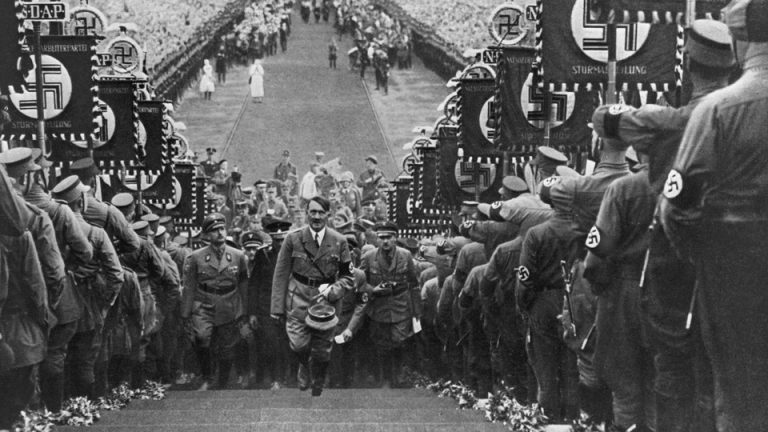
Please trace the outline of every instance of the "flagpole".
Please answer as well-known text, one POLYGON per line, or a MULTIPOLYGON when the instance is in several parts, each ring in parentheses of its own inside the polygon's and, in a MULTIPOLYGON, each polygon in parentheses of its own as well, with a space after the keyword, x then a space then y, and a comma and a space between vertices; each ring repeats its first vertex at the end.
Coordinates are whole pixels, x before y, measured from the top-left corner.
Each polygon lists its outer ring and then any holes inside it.
POLYGON ((34 21, 33 25, 35 52, 35 77, 36 83, 35 87, 36 95, 37 133, 37 142, 41 151, 45 154, 45 129, 44 106, 43 81, 42 60, 41 27, 41 21, 34 21))
POLYGON ((607 71, 608 77, 606 91, 606 103, 613 104, 617 102, 617 96, 616 79, 617 75, 616 40, 616 25, 613 21, 613 19, 609 19, 609 23, 607 25, 607 42, 608 48, 607 71))

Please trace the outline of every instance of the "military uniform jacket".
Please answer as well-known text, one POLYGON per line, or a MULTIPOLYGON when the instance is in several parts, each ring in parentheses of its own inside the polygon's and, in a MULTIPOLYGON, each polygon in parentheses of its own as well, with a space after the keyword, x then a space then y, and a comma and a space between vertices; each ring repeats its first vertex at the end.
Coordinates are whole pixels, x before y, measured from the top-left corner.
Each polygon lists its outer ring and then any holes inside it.
POLYGON ((360 174, 359 178, 358 185, 362 190, 362 196, 365 198, 374 193, 379 182, 385 179, 384 174, 380 169, 376 168, 372 173, 367 170, 360 174))
POLYGON ((48 303, 50 307, 55 308, 58 304, 65 286, 66 271, 64 262, 57 243, 53 224, 47 213, 37 207, 25 202, 32 215, 26 228, 33 234, 38 257, 45 281, 48 295, 48 303))
POLYGON ((108 235, 112 238, 118 239, 121 243, 121 250, 127 252, 135 251, 139 249, 139 237, 133 230, 121 212, 113 206, 102 202, 91 196, 87 196, 87 207, 82 216, 87 222, 105 230, 108 235))
POLYGON ((372 288, 384 282, 394 283, 393 294, 384 296, 371 295, 367 309, 367 315, 372 321, 388 323, 398 323, 416 316, 420 316, 420 291, 418 287, 418 277, 411 253, 404 248, 396 247, 392 250, 392 261, 388 264, 381 248, 366 252, 361 259, 360 269, 365 272, 368 285, 372 288))
POLYGON ((211 178, 217 172, 218 168, 218 163, 215 162, 211 160, 205 160, 200 164, 206 177, 211 178))
POLYGON ((283 182, 289 178, 291 174, 297 178, 297 167, 290 162, 286 163, 281 162, 275 167, 274 174, 274 178, 283 182))
POLYGON ((327 226, 321 245, 317 245, 310 228, 307 226, 300 230, 292 232, 286 236, 279 253, 274 273, 270 313, 277 315, 284 315, 303 322, 306 316, 306 312, 313 298, 319 293, 318 286, 323 283, 332 284, 327 300, 333 304, 351 287, 353 280, 350 267, 351 257, 345 237, 327 226))
POLYGON ((195 302, 199 302, 214 307, 214 326, 230 323, 243 316, 246 312, 248 281, 247 259, 241 251, 224 245, 220 258, 213 246, 207 246, 191 253, 185 263, 184 276, 184 291, 182 301, 181 317, 186 318, 192 314, 195 302))

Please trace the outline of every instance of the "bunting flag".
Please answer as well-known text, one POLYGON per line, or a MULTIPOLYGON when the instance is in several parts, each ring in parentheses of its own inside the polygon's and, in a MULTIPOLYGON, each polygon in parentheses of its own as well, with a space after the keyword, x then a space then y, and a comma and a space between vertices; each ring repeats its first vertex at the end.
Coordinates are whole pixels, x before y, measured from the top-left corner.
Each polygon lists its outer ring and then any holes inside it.
MULTIPOLYGON (((96 78, 96 38, 92 36, 57 36, 41 36, 42 56, 42 84, 44 97, 43 104, 43 114, 46 121, 46 136, 66 140, 84 140, 94 136, 98 129, 97 116, 98 90, 96 78)), ((25 77, 26 86, 19 92, 10 92, 10 102, 8 111, 11 121, 4 129, 3 139, 36 139, 37 129, 37 101, 35 68, 39 65, 33 64, 33 68, 25 77)))
POLYGON ((168 141, 164 129, 165 118, 167 115, 167 111, 164 105, 164 101, 138 101, 139 127, 139 143, 143 144, 145 157, 143 161, 143 167, 148 170, 159 171, 165 167, 170 165, 171 160, 169 154, 168 141))
POLYGON ((22 92, 25 82, 24 77, 18 69, 19 64, 18 60, 22 55, 22 47, 24 43, 23 12, 22 4, 20 0, 14 1, 4 0, 0 2, 0 94, 8 95, 12 92, 22 92))
MULTIPOLYGON (((540 18, 537 31, 537 59, 536 64, 544 86, 548 86, 551 91, 575 91, 606 86, 608 77, 607 64, 608 50, 606 16, 598 11, 591 11, 588 6, 591 0, 554 0, 540 3, 540 18)), ((668 91, 681 85, 682 79, 682 54, 683 36, 682 27, 674 25, 654 25, 643 23, 631 23, 616 25, 617 90, 627 91, 631 89, 654 91, 668 91)))
MULTIPOLYGON (((686 6, 687 0, 601 0, 596 4, 604 10, 613 11, 614 21, 623 23, 640 22, 659 24, 676 24, 685 25, 691 23, 685 23, 686 6)), ((719 19, 723 8, 728 4, 730 0, 696 0, 696 18, 702 18, 719 19)))
POLYGON ((499 199, 498 190, 501 186, 502 178, 502 161, 500 156, 459 156, 457 139, 448 137, 441 137, 438 144, 439 174, 439 183, 441 202, 441 206, 455 207, 460 205, 463 200, 476 200, 475 189, 479 187, 479 194, 481 202, 493 202, 499 199))
POLYGON ((165 200, 147 199, 146 202, 155 213, 169 215, 181 220, 193 219, 195 214, 196 200, 197 190, 195 186, 195 175, 197 168, 197 164, 185 163, 176 163, 174 167, 172 182, 173 193, 171 202, 165 200))
MULTIPOLYGON (((497 83, 497 91, 495 103, 495 115, 497 131, 495 143, 497 149, 515 154, 533 154, 538 146, 544 145, 544 130, 546 114, 544 90, 534 83, 534 74, 531 69, 535 59, 534 50, 515 48, 507 48, 502 50, 498 64, 497 83)), ((566 153, 590 148, 592 134, 588 124, 591 120, 591 116, 598 103, 597 91, 582 90, 578 92, 554 92, 551 96, 551 124, 549 145, 566 153)))
POLYGON ((459 144, 465 155, 479 156, 490 155, 495 152, 494 144, 495 134, 495 129, 489 127, 488 123, 495 111, 495 89, 496 83, 492 77, 477 79, 462 79, 459 84, 457 105, 459 130, 459 144))

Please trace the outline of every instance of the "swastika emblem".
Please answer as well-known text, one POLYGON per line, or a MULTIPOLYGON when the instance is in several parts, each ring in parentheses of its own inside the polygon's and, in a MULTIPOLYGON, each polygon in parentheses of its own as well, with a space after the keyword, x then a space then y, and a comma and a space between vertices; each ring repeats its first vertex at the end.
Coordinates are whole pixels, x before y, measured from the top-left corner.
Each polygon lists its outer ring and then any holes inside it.
MULTIPOLYGON (((457 161, 454 171, 455 178, 460 188, 465 192, 474 195, 476 187, 473 179, 475 166, 474 162, 467 162, 457 161)), ((496 177, 496 164, 479 164, 478 171, 478 182, 477 186, 479 193, 483 193, 491 187, 496 177)))
MULTIPOLYGON (((152 187, 159 178, 159 175, 149 174, 146 172, 142 171, 138 174, 141 176, 141 190, 144 191, 152 187)), ((126 174, 122 182, 125 187, 132 191, 139 191, 139 176, 135 174, 126 174)))
MULTIPOLYGON (((99 128, 98 132, 94 135, 94 148, 98 148, 106 144, 114 135, 116 127, 116 118, 114 112, 108 104, 100 100, 97 103, 98 115, 96 118, 99 128)), ((88 142, 76 140, 71 143, 81 148, 88 149, 88 142)))
POLYGON ((677 171, 673 169, 670 172, 664 187, 664 196, 669 199, 673 199, 679 196, 682 191, 683 187, 683 179, 681 174, 677 171))
POLYGON ((558 176, 553 176, 545 179, 541 184, 545 187, 551 187, 556 184, 560 182, 560 177, 558 176))
POLYGON ((483 136, 490 142, 488 143, 493 143, 496 135, 496 130, 492 129, 487 126, 488 120, 492 118, 493 114, 495 111, 495 97, 491 96, 483 105, 480 112, 478 120, 480 128, 483 133, 483 136))
POLYGON ((524 282, 530 279, 530 271, 524 266, 520 266, 518 269, 518 277, 520 281, 524 282))
MULTIPOLYGON (((608 52, 607 37, 607 25, 598 22, 598 17, 593 15, 589 8, 590 0, 576 0, 571 15, 571 29, 574 40, 584 54, 596 61, 607 63, 608 52)), ((616 24, 616 55, 617 61, 624 60, 634 55, 645 43, 651 28, 651 24, 639 23, 616 24)))
POLYGON ((70 14, 71 19, 69 23, 70 33, 78 36, 91 35, 98 35, 103 34, 106 23, 106 17, 98 10, 88 5, 84 5, 73 8, 70 14))
POLYGON ((503 204, 504 203, 500 201, 496 201, 492 203, 490 207, 491 207, 491 209, 497 210, 501 208, 503 204))
MULTIPOLYGON (((488 27, 490 35, 497 44, 504 46, 509 46, 516 45, 534 33, 533 26, 534 20, 529 19, 531 13, 526 11, 522 6, 514 3, 506 3, 497 7, 491 15, 488 27)), ((532 3, 535 10, 535 2, 525 1, 527 9, 532 6, 527 3, 532 3)))
MULTIPOLYGON (((42 55, 42 71, 43 113, 45 119, 55 118, 65 110, 71 100, 72 92, 72 82, 71 77, 65 66, 57 59, 49 55, 42 55)), ((12 103, 18 111, 25 116, 33 119, 37 119, 36 84, 36 75, 34 67, 26 77, 27 88, 21 93, 11 93, 10 98, 12 103)))
MULTIPOLYGON (((546 113, 544 108, 545 100, 544 92, 537 86, 533 85, 533 75, 531 72, 527 77, 520 94, 521 106, 526 113, 529 124, 542 130, 545 126, 546 113)), ((564 123, 570 118, 574 111, 576 96, 574 92, 553 92, 551 96, 551 113, 550 118, 552 127, 557 127, 564 123)))
POLYGON ((589 232, 585 243, 588 248, 593 249, 597 247, 600 243, 601 239, 600 233, 596 226, 593 226, 589 232))
POLYGON ((129 73, 139 68, 141 64, 141 60, 142 54, 141 49, 137 42, 130 38, 122 36, 112 40, 108 45, 107 51, 112 54, 113 62, 112 68, 119 73, 129 73))

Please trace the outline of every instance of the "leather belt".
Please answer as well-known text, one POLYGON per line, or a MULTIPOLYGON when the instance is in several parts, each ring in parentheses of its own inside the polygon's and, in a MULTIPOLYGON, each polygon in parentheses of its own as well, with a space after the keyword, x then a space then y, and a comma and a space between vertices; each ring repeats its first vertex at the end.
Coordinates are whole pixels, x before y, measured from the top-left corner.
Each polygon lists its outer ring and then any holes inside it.
POLYGON ((297 273, 293 272, 292 277, 298 282, 305 285, 316 288, 323 284, 331 284, 335 282, 335 280, 329 279, 317 279, 309 278, 297 273))
POLYGON ((235 291, 236 287, 235 285, 227 288, 221 288, 213 286, 206 284, 201 284, 197 287, 199 287, 201 291, 211 294, 218 295, 225 295, 235 291))

